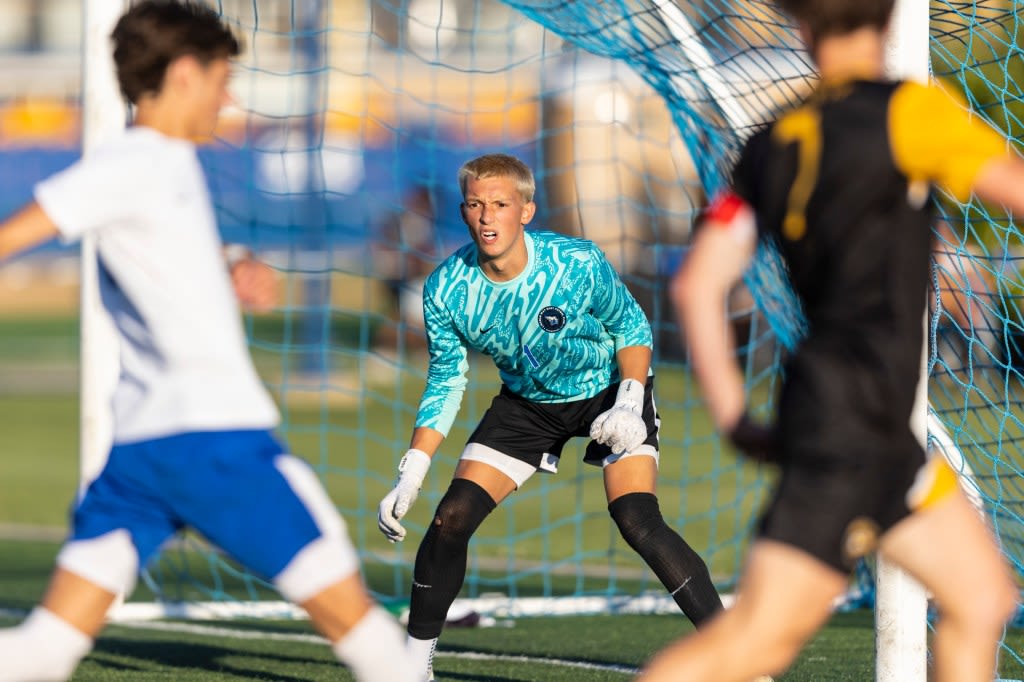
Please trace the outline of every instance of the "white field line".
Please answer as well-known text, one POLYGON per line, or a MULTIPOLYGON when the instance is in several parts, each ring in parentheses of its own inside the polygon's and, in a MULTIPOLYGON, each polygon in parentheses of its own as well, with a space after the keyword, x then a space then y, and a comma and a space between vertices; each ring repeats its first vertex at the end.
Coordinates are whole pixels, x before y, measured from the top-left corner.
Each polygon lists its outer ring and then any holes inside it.
POLYGON ((19 540, 49 542, 59 542, 66 539, 68 532, 67 527, 0 522, 0 540, 19 540))
MULTIPOLYGON (((161 623, 124 623, 114 624, 115 628, 129 628, 133 630, 145 630, 236 639, 275 641, 327 645, 327 641, 322 637, 300 633, 263 632, 251 630, 238 630, 200 625, 191 625, 183 623, 161 623)), ((439 648, 434 655, 444 658, 458 658, 464 660, 493 660, 504 663, 523 663, 615 673, 626 675, 635 675, 640 671, 634 667, 611 664, 598 664, 562 658, 551 658, 543 656, 512 655, 497 653, 484 653, 476 651, 447 651, 439 648)))
MULTIPOLYGON (((316 634, 267 632, 203 625, 163 622, 112 623, 112 627, 126 628, 136 630, 166 632, 232 639, 258 641, 278 641, 327 646, 326 640, 316 634)), ((440 649, 434 655, 438 657, 464 660, 538 664, 569 668, 635 675, 639 669, 625 665, 593 663, 564 659, 518 655, 491 654, 479 652, 450 652, 440 649)), ((24 615, 24 611, 0 610, 0 615, 9 616, 24 615)))
MULTIPOLYGON (((158 622, 147 622, 143 623, 119 623, 112 626, 141 630, 160 631, 216 637, 231 639, 281 641, 322 645, 327 646, 326 640, 316 634, 266 632, 250 630, 239 630, 223 627, 180 623, 158 622)), ((491 654, 479 652, 448 652, 443 649, 438 649, 434 656, 468 660, 530 663, 609 672, 618 672, 628 675, 635 675, 639 670, 633 667, 624 665, 591 663, 564 659, 518 655, 491 654)))

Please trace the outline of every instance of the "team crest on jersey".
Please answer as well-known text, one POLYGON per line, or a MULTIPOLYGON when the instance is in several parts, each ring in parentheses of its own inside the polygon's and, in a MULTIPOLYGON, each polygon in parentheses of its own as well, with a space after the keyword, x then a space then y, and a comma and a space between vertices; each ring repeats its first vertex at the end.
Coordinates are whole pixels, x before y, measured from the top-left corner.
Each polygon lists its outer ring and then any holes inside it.
POLYGON ((545 331, 553 333, 558 331, 564 327, 566 323, 566 315, 560 308, 553 306, 547 306, 541 310, 538 319, 538 323, 545 331))

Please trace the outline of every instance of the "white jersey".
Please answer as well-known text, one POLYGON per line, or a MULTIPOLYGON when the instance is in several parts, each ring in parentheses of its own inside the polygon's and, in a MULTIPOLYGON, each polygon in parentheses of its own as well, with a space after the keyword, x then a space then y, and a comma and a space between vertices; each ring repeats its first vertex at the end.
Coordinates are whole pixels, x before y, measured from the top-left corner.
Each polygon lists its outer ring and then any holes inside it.
POLYGON ((76 164, 35 186, 35 199, 58 228, 65 241, 75 241, 88 231, 97 234, 102 301, 116 324, 120 345, 120 374, 113 398, 114 443, 129 443, 183 432, 274 428, 279 420, 278 410, 255 372, 245 341, 238 304, 227 269, 206 182, 193 144, 143 127, 133 127, 98 148, 76 164))

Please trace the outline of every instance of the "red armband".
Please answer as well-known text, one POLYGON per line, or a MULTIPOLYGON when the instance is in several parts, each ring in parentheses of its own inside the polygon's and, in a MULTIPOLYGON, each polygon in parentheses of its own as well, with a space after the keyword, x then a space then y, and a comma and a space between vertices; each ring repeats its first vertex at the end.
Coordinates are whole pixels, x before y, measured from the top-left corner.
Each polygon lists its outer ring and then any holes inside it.
POLYGON ((732 222, 736 217, 740 210, 746 206, 746 202, 731 190, 718 194, 708 206, 705 212, 705 218, 719 223, 728 224, 732 222))
POLYGON ((744 240, 756 235, 756 228, 753 210, 749 204, 733 191, 725 191, 716 196, 706 209, 703 218, 715 227, 733 234, 738 240, 744 240))

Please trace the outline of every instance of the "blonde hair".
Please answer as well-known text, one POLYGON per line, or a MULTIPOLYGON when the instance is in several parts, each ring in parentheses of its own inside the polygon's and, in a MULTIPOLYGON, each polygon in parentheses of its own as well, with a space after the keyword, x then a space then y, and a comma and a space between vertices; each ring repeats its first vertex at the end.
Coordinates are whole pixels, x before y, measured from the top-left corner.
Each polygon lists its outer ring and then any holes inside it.
POLYGON ((462 165, 458 172, 458 180, 461 191, 464 197, 469 180, 478 180, 492 178, 509 178, 513 180, 517 190, 525 202, 532 202, 536 187, 534 176, 528 166, 518 159, 510 155, 498 153, 484 155, 468 161, 462 165))

